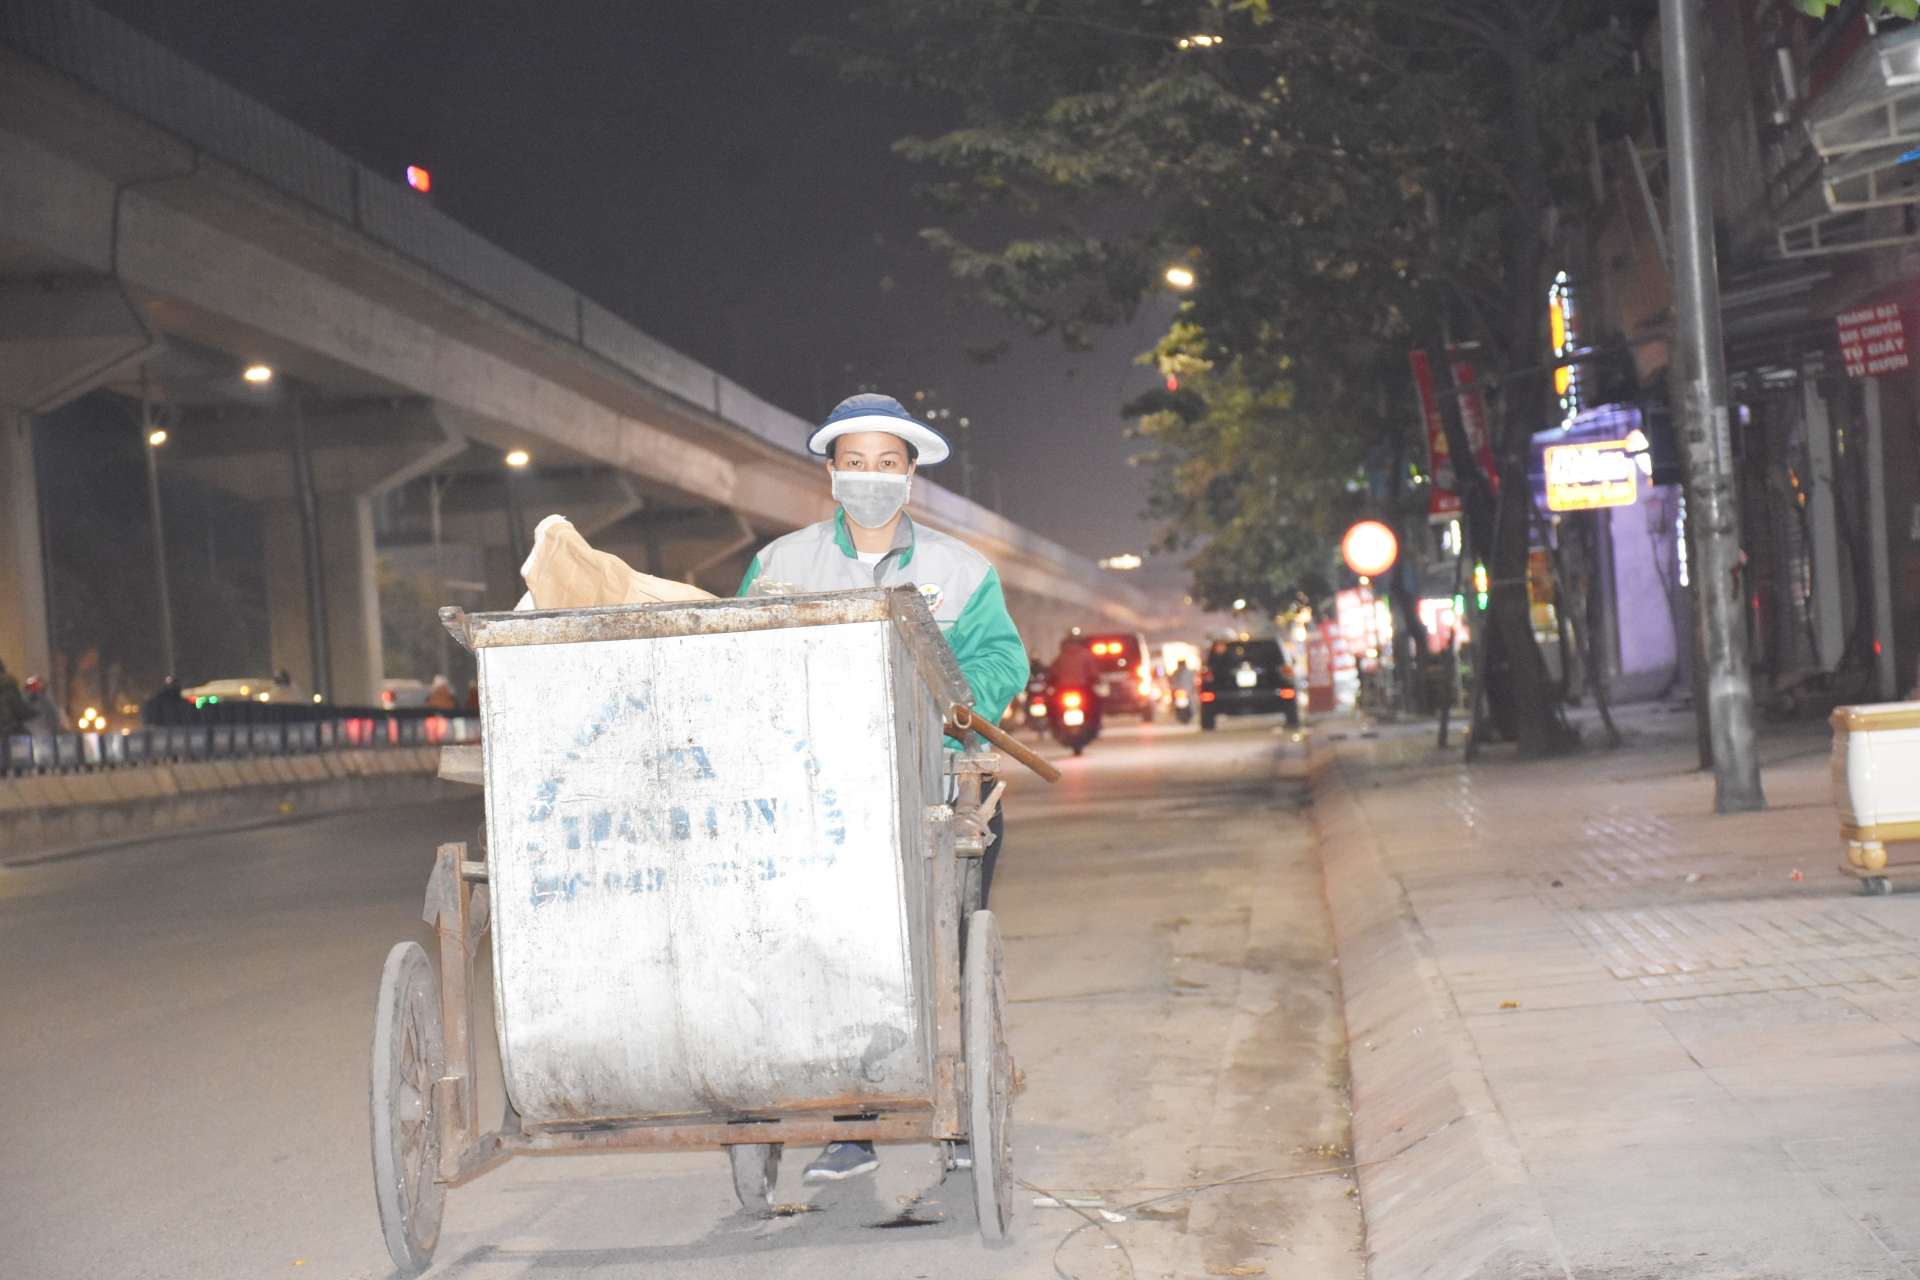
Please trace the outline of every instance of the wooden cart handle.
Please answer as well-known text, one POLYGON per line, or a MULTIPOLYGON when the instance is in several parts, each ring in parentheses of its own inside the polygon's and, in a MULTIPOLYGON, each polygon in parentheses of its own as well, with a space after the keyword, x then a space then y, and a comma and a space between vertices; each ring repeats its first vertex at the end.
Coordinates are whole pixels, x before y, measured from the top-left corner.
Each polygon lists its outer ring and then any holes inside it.
POLYGON ((1046 760, 1015 740, 998 727, 973 714, 971 709, 956 703, 950 707, 948 723, 955 730, 961 732, 973 731, 979 733, 995 746, 1010 755, 1049 783, 1057 783, 1062 777, 1061 773, 1046 760))

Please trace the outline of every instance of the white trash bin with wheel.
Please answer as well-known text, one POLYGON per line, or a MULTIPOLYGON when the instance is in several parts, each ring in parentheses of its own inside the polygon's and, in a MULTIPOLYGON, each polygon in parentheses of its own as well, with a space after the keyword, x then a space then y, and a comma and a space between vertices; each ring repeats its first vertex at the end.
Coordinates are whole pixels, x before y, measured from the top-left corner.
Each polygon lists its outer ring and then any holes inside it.
POLYGON ((446 1191, 519 1153, 725 1149, 743 1207, 765 1212, 783 1146, 853 1140, 945 1144, 950 1168, 970 1168, 982 1236, 1004 1238, 1012 1212, 1008 1118, 1014 1073, 1004 1037, 1000 939, 992 914, 965 901, 998 787, 981 805, 981 784, 1000 758, 973 745, 960 757, 942 750, 943 721, 971 725, 967 684, 917 591, 898 588, 781 597, 442 617, 478 660, 483 738, 479 748, 451 748, 443 773, 485 783, 485 851, 442 845, 428 889, 427 919, 439 928, 439 975, 416 943, 392 949, 378 1000, 371 1073, 374 1164, 381 1222, 395 1264, 411 1275, 431 1261, 446 1191), (498 1041, 510 1110, 500 1128, 484 1133, 476 1115, 471 986, 474 950, 490 926, 498 1041))
POLYGON ((1891 893, 1891 875, 1920 872, 1920 862, 1890 862, 1888 842, 1920 841, 1920 701, 1838 707, 1829 718, 1834 731, 1831 766, 1834 799, 1847 849, 1842 870, 1860 878, 1865 892, 1871 894, 1891 893))

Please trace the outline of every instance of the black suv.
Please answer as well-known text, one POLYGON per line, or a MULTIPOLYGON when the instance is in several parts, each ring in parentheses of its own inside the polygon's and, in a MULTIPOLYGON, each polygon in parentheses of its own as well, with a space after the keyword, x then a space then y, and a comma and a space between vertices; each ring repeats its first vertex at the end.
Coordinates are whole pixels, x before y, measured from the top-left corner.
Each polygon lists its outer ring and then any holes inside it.
POLYGON ((1200 723, 1202 730, 1214 730, 1219 715, 1284 713, 1291 728, 1299 727, 1298 698, 1292 663, 1277 639, 1213 641, 1204 659, 1200 674, 1200 723))

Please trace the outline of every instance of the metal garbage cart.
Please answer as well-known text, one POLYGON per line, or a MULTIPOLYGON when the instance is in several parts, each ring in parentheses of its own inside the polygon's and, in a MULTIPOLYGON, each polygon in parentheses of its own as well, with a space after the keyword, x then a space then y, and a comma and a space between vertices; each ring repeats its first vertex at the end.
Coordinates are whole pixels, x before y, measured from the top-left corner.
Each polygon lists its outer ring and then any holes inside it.
POLYGON ((426 918, 439 930, 439 974, 417 942, 393 947, 380 984, 370 1069, 373 1159, 380 1220, 395 1265, 412 1275, 432 1260, 446 1191, 521 1153, 724 1149, 743 1207, 765 1212, 783 1145, 855 1140, 944 1144, 949 1169, 969 1169, 983 1237, 1005 1237, 1013 1192, 1007 1122, 1014 1074, 1002 1028, 1001 946, 992 912, 974 909, 1001 759, 973 735, 1008 741, 972 718, 966 680, 916 590, 897 588, 764 598, 473 615, 443 609, 446 627, 477 656, 483 742, 448 750, 442 774, 485 785, 482 846, 441 845, 427 889, 426 918), (476 944, 491 926, 496 1027, 508 1104, 501 1126, 483 1133, 477 1113, 472 988, 476 944), (943 728, 967 742, 960 755, 943 750, 943 728))
POLYGON ((1920 841, 1920 701, 1838 707, 1829 718, 1835 735, 1830 759, 1834 801, 1847 851, 1841 870, 1859 877, 1866 894, 1891 894, 1893 875, 1920 872, 1920 865, 1909 857, 1890 863, 1887 844, 1920 841))

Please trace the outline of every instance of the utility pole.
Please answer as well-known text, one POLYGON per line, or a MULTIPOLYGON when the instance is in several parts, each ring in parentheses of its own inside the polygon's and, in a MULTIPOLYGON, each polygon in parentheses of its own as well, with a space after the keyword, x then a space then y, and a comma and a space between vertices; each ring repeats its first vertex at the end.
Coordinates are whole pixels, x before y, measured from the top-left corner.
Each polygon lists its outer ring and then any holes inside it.
POLYGON ((290 422, 290 447, 297 509, 300 524, 307 605, 312 692, 330 704, 334 699, 330 653, 330 632, 325 585, 321 527, 316 486, 305 429, 301 390, 289 380, 290 422))
POLYGON ((142 400, 141 429, 144 445, 156 582, 160 619, 162 661, 165 677, 177 677, 177 670, 160 489, 157 471, 157 451, 168 439, 148 391, 144 368, 141 377, 142 400))
POLYGON ((1739 578, 1742 572, 1712 216, 1705 160, 1704 75, 1700 53, 1702 0, 1660 0, 1660 16, 1670 192, 1673 340, 1671 349, 1673 410, 1686 457, 1687 520, 1699 558, 1692 575, 1696 618, 1704 648, 1708 720, 1718 813, 1764 810, 1739 578))
MULTIPOLYGON (((433 600, 436 608, 445 600, 445 578, 442 536, 442 512, 443 480, 438 474, 430 474, 427 478, 430 515, 430 528, 434 562, 433 600)), ((436 638, 438 642, 437 671, 445 674, 448 670, 448 634, 444 626, 437 630, 436 638)))

